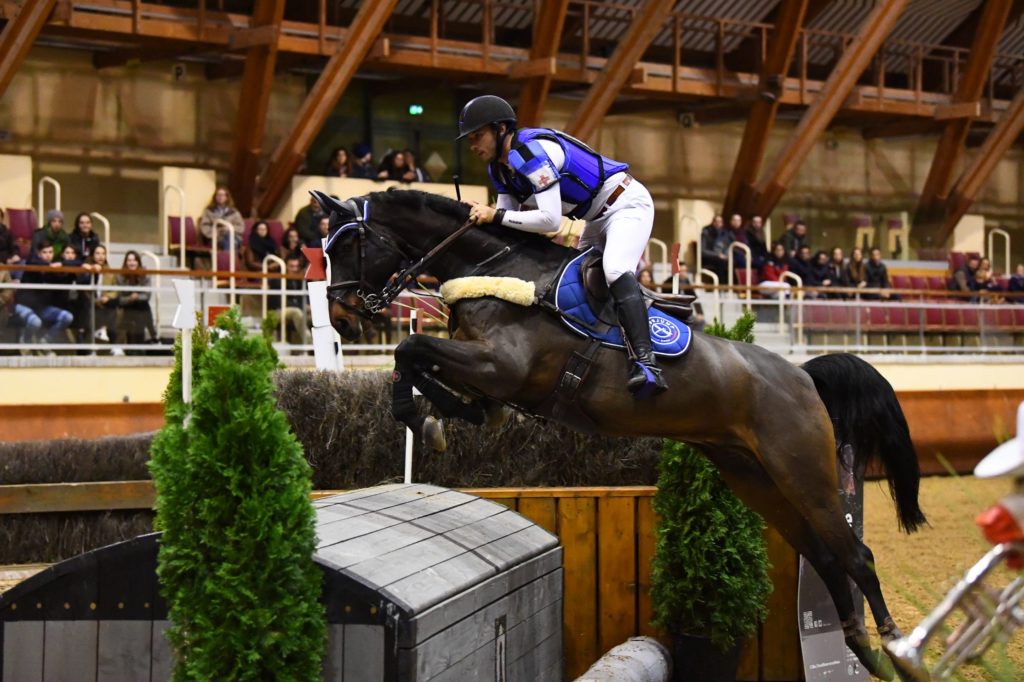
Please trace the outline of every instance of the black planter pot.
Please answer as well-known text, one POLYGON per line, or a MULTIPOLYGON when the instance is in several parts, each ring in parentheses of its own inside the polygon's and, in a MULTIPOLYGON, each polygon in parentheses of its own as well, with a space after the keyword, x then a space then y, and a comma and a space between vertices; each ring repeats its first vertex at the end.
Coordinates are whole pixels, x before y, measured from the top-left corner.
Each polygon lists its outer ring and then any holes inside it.
POLYGON ((684 635, 672 635, 673 682, 735 682, 740 660, 741 644, 737 643, 732 649, 723 652, 712 644, 709 638, 684 635))

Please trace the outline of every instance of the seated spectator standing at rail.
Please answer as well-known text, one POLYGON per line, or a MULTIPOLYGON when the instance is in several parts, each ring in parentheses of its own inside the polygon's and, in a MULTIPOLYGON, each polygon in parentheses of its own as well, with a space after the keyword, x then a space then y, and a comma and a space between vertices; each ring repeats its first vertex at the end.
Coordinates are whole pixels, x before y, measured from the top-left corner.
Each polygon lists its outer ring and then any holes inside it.
MULTIPOLYGON (((264 259, 269 255, 277 255, 278 249, 277 243, 269 233, 269 227, 267 221, 259 220, 252 227, 248 241, 243 250, 243 259, 247 270, 255 272, 262 272, 264 259)), ((279 268, 275 262, 269 265, 274 272, 279 271, 279 268)))
POLYGON ((410 182, 426 183, 433 181, 428 171, 418 164, 418 160, 415 154, 412 150, 407 148, 404 152, 406 159, 406 163, 409 168, 407 175, 410 182))
POLYGON ((46 225, 33 232, 30 255, 37 256, 41 245, 44 241, 54 248, 54 254, 61 254, 68 241, 68 234, 63 230, 64 215, 60 210, 52 209, 46 213, 46 225))
MULTIPOLYGON (((288 344, 306 344, 308 339, 307 330, 307 322, 309 318, 308 296, 305 291, 305 284, 303 279, 283 279, 286 289, 297 293, 286 297, 286 308, 283 312, 288 344)), ((286 270, 289 275, 301 275, 303 271, 303 263, 301 258, 297 256, 292 256, 286 259, 286 270)), ((278 291, 277 295, 268 295, 268 310, 280 310, 280 296, 278 291)), ((274 288, 280 284, 275 281, 274 288)))
POLYGON ((0 208, 0 264, 15 264, 21 261, 19 251, 14 239, 13 235, 4 221, 5 217, 4 209, 0 208))
POLYGON ((781 240, 786 250, 787 256, 792 259, 798 256, 801 247, 808 246, 807 227, 805 223, 801 220, 797 220, 790 229, 785 232, 781 240))
POLYGON ((388 180, 406 182, 411 182, 414 176, 406 162, 404 152, 400 151, 395 151, 385 157, 378 170, 377 178, 381 180, 388 180))
MULTIPOLYGON (((72 313, 58 305, 64 298, 62 291, 53 289, 41 289, 23 288, 17 290, 15 300, 15 315, 23 324, 20 343, 31 343, 36 341, 44 325, 47 327, 45 337, 48 342, 55 343, 74 320, 72 313)), ((24 271, 21 282, 25 285, 52 284, 61 284, 63 276, 56 270, 62 266, 60 262, 54 262, 54 246, 44 239, 39 241, 36 253, 27 260, 27 265, 40 266, 47 266, 54 269, 48 272, 36 271, 24 271)))
POLYGON ((369 146, 363 143, 358 143, 353 148, 353 160, 351 174, 352 178, 376 179, 377 173, 374 167, 373 162, 372 152, 369 146))
POLYGON ((229 237, 230 232, 224 225, 217 225, 217 221, 222 220, 230 224, 234 228, 235 250, 240 248, 244 226, 244 221, 239 211, 235 208, 230 191, 225 187, 218 187, 212 197, 209 204, 204 210, 199 222, 200 232, 207 241, 212 241, 216 231, 217 245, 220 250, 228 250, 230 245, 229 237))
POLYGON ((772 252, 763 264, 759 272, 760 282, 759 287, 763 290, 768 290, 765 295, 776 300, 781 296, 786 296, 790 285, 782 279, 783 274, 789 271, 789 260, 786 255, 785 248, 781 242, 775 242, 772 248, 772 252))
MULTIPOLYGON (((849 278, 847 265, 846 265, 842 248, 833 246, 828 263, 827 279, 831 282, 827 286, 839 288, 847 288, 851 286, 849 278)), ((848 295, 841 293, 830 294, 830 298, 844 299, 848 295)))
MULTIPOLYGON (((1024 263, 1018 263, 1014 272, 1010 277, 1008 287, 1008 292, 1020 294, 1024 294, 1024 263)), ((1020 304, 1024 304, 1024 296, 1007 299, 1011 303, 1020 304)))
MULTIPOLYGON (((796 258, 789 260, 790 270, 801 278, 804 287, 819 287, 822 283, 814 267, 815 263, 809 246, 805 245, 799 248, 796 258)), ((817 298, 818 294, 815 292, 807 292, 806 298, 817 298)))
POLYGON ((746 237, 746 244, 751 248, 752 256, 752 266, 755 270, 759 271, 767 259, 769 255, 766 242, 766 238, 762 216, 752 216, 745 229, 746 237))
MULTIPOLYGON (((67 285, 66 289, 57 293, 61 295, 54 304, 71 312, 74 317, 71 328, 77 341, 83 343, 86 339, 86 330, 88 326, 90 302, 87 297, 87 292, 81 289, 79 285, 86 286, 90 283, 90 275, 86 273, 74 273, 66 270, 57 274, 60 282, 67 285)), ((72 244, 68 244, 61 255, 61 261, 62 269, 75 268, 82 268, 91 271, 94 265, 83 260, 72 244)))
MULTIPOLYGON (((94 327, 93 338, 104 343, 111 341, 110 334, 116 335, 116 320, 118 304, 118 292, 108 289, 115 284, 115 276, 109 271, 108 252, 106 246, 101 244, 95 248, 90 258, 93 267, 89 283, 103 286, 90 294, 94 305, 94 327)), ((124 354, 118 348, 116 354, 124 354)))
POLYGON ((305 206, 297 212, 294 220, 293 227, 297 230, 301 240, 304 243, 308 243, 315 239, 318 233, 318 225, 320 220, 324 215, 320 206, 316 199, 311 196, 309 204, 305 206))
MULTIPOLYGON (((889 279, 887 268, 882 261, 881 252, 878 247, 873 247, 870 251, 869 259, 865 265, 866 281, 866 287, 874 289, 889 289, 891 286, 889 279)), ((898 297, 886 291, 881 293, 881 298, 886 299, 897 299, 898 297)), ((872 295, 871 298, 880 298, 876 295, 872 295)))
POLYGON ((138 287, 133 290, 120 290, 119 297, 120 306, 123 312, 122 325, 126 340, 130 344, 140 344, 145 342, 145 334, 148 330, 152 342, 159 339, 149 302, 151 295, 151 279, 141 268, 141 258, 135 250, 129 250, 125 255, 121 269, 129 272, 115 275, 115 285, 122 287, 138 287))
POLYGON ((94 232, 91 217, 88 213, 78 213, 76 217, 74 226, 69 236, 68 241, 77 253, 79 259, 84 261, 89 259, 93 251, 100 242, 99 236, 94 232))
POLYGON ((829 256, 825 251, 821 250, 813 255, 811 268, 815 277, 819 282, 818 286, 825 287, 832 286, 832 282, 829 276, 830 272, 829 265, 829 256))
MULTIPOLYGON (((743 224, 742 216, 738 214, 732 214, 730 217, 729 229, 732 235, 732 241, 741 243, 748 246, 748 234, 743 224)), ((737 270, 746 266, 746 253, 742 250, 738 249, 733 252, 733 258, 734 266, 737 270)))
POLYGON ((348 151, 343 147, 336 147, 333 151, 325 169, 325 175, 329 177, 347 177, 351 176, 352 166, 348 151))
POLYGON ((329 216, 322 216, 317 225, 316 237, 308 241, 305 245, 315 248, 321 247, 323 243, 322 240, 328 237, 329 229, 329 216))
POLYGON ((859 247, 853 247, 847 267, 847 279, 852 287, 864 288, 867 284, 866 265, 863 255, 863 250, 859 247))
POLYGON ((721 284, 726 284, 727 277, 728 249, 734 238, 732 231, 725 227, 723 216, 715 215, 711 223, 702 229, 701 236, 702 266, 714 272, 719 278, 721 284))
POLYGON ((301 248, 304 242, 299 232, 296 228, 292 227, 285 231, 282 240, 282 244, 280 245, 278 254, 283 260, 287 261, 289 257, 296 256, 303 259, 301 248))
POLYGON ((979 287, 976 276, 980 263, 980 258, 972 253, 963 265, 954 272, 951 284, 951 289, 955 291, 968 292, 977 291, 979 287))

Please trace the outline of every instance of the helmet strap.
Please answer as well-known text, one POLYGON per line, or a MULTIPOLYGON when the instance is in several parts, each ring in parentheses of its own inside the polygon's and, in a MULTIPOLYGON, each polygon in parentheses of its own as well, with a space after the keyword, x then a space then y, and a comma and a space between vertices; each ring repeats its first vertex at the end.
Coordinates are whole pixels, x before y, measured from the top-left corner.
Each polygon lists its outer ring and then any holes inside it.
POLYGON ((508 136, 514 132, 514 126, 507 122, 504 122, 506 128, 504 134, 500 129, 501 123, 492 123, 491 125, 496 137, 496 154, 495 161, 500 162, 501 158, 505 151, 504 148, 505 141, 508 136))

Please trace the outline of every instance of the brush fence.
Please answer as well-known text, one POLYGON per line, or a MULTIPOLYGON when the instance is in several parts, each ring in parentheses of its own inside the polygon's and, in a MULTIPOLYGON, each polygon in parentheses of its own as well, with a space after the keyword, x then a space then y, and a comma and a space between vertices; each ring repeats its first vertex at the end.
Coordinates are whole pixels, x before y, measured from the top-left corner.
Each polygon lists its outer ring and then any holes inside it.
MULTIPOLYGON (((323 679, 333 681, 400 680, 414 682, 478 679, 543 681, 562 679, 562 552, 556 537, 506 506, 460 492, 426 485, 393 485, 361 490, 316 500, 318 547, 314 558, 324 575, 322 599, 326 609, 329 633, 323 679)), ((155 573, 159 534, 152 534, 83 554, 44 570, 0 596, 0 669, 3 682, 85 679, 131 681, 168 680, 174 659, 165 638, 167 605, 160 597, 155 573)))

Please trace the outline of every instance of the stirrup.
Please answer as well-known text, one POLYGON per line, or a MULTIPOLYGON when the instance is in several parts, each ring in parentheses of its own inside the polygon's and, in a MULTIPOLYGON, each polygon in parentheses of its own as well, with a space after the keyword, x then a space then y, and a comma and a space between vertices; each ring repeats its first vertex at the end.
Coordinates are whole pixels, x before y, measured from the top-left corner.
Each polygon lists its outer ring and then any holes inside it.
POLYGON ((636 399, 644 399, 667 390, 668 386, 663 378, 661 369, 656 366, 648 365, 638 361, 633 361, 634 365, 630 373, 630 377, 627 382, 627 386, 636 399), (642 377, 643 381, 637 381, 642 377))

